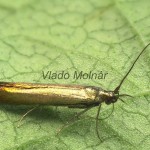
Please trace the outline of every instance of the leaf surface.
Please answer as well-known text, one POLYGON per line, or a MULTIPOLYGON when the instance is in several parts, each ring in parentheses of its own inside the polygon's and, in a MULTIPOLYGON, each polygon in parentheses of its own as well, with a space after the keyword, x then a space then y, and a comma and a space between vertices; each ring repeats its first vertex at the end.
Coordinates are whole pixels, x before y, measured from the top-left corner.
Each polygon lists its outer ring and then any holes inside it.
MULTIPOLYGON (((66 0, 44 0, 33 1, 27 0, 21 1, 17 0, 14 2, 10 0, 0 0, 0 81, 19 82, 48 83, 69 84, 75 84, 97 86, 107 90, 113 90, 119 83, 143 47, 150 42, 150 32, 149 28, 150 20, 150 4, 148 0, 137 1, 133 0, 126 1, 124 0, 78 0, 74 1, 66 0), (72 74, 76 71, 93 72, 97 73, 102 71, 103 74, 108 73, 105 79, 74 79, 72 74), (58 72, 63 71, 70 74, 70 79, 43 79, 42 71, 47 72, 47 71, 58 72)), ((134 96, 134 98, 124 98, 127 105, 119 101, 115 105, 114 113, 107 119, 100 121, 99 125, 99 129, 103 142, 98 139, 95 130, 95 118, 97 111, 96 107, 82 116, 81 119, 70 125, 57 135, 57 131, 77 112, 82 111, 79 109, 71 109, 60 107, 56 108, 51 106, 41 106, 24 118, 21 126, 17 129, 18 121, 28 110, 33 109, 33 106, 0 105, 0 150, 23 150, 21 149, 30 150, 36 149, 47 150, 52 149, 89 150, 96 149, 107 150, 123 150, 131 149, 148 150, 150 146, 150 94, 150 51, 149 47, 140 58, 131 73, 126 80, 120 90, 120 93, 127 93, 134 96)), ((100 117, 104 118, 111 112, 112 106, 108 106, 103 103, 100 117)))

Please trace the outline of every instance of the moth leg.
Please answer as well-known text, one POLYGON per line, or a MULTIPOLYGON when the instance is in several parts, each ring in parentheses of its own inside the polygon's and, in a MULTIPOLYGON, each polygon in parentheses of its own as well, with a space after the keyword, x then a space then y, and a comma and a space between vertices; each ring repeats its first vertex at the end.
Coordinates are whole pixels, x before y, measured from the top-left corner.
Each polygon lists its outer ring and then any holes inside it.
POLYGON ((68 120, 59 130, 58 128, 57 135, 65 128, 74 123, 77 119, 78 117, 79 119, 79 115, 80 116, 92 108, 93 108, 93 106, 91 107, 92 106, 85 108, 85 109, 80 112, 79 112, 76 114, 70 119, 69 118, 69 122, 68 120))
POLYGON ((40 106, 36 106, 26 112, 20 119, 18 123, 17 127, 19 127, 23 124, 21 124, 22 121, 27 115, 38 107, 40 106))
POLYGON ((101 108, 101 103, 98 108, 98 109, 96 117, 96 133, 101 142, 102 142, 102 140, 99 133, 98 126, 99 116, 101 108))

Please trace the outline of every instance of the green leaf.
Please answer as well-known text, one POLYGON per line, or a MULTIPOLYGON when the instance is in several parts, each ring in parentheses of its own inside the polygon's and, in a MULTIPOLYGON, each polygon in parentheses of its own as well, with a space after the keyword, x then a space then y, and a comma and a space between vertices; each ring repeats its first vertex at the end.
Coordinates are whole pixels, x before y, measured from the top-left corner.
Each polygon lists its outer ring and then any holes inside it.
MULTIPOLYGON (((150 32, 149 28, 150 20, 150 5, 149 0, 144 0, 140 1, 136 0, 81 0, 72 1, 70 0, 43 0, 36 1, 26 0, 22 1, 0 0, 0 81, 21 82, 49 83, 89 85, 101 87, 107 90, 113 90, 119 83, 143 47, 150 42, 150 32), (76 80, 71 77, 68 79, 56 79, 58 80, 43 79, 42 71, 61 71, 63 70, 71 74, 75 71, 80 71, 87 72, 91 71, 96 72, 101 71, 109 73, 105 79, 80 79, 76 80)), ((116 150, 131 149, 148 150, 150 143, 150 87, 150 66, 150 48, 148 48, 140 58, 129 76, 128 76, 120 90, 120 93, 126 93, 134 96, 134 98, 124 97, 125 104, 119 101, 115 105, 114 113, 107 119, 100 121, 99 126, 100 135, 103 140, 103 143, 98 139, 95 130, 95 118, 98 108, 94 108, 82 116, 81 119, 70 125, 63 130, 57 135, 57 131, 71 118, 73 117, 75 112, 81 111, 81 109, 72 109, 60 107, 56 108, 51 106, 42 106, 26 116, 22 121, 22 125, 18 128, 18 120, 29 110, 33 108, 33 106, 0 105, 0 150, 7 150, 21 149, 30 150, 36 149, 45 150, 53 149, 88 150, 95 149, 108 150, 106 149, 116 150)), ((103 104, 100 117, 105 117, 109 115, 113 107, 103 104)))

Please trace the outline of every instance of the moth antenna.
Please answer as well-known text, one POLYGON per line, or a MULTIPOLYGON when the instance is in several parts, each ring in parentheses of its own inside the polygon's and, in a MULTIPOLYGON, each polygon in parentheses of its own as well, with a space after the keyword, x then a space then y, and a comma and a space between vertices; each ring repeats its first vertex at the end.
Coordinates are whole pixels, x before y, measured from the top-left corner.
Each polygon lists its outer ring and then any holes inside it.
POLYGON ((119 98, 123 103, 127 104, 123 99, 119 98))
POLYGON ((127 96, 132 98, 134 97, 128 94, 120 94, 119 97, 122 97, 127 96))
POLYGON ((145 51, 150 44, 150 43, 146 45, 142 50, 133 63, 129 70, 123 78, 120 83, 116 88, 114 91, 114 93, 118 93, 119 90, 122 84, 131 71, 133 68, 135 64, 144 51, 145 51))

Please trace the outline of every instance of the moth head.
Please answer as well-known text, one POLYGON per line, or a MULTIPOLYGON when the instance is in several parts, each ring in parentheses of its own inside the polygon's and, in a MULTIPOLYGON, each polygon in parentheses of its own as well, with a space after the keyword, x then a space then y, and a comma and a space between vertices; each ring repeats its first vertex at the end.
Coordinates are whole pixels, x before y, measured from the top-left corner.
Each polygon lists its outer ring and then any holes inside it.
POLYGON ((117 102, 117 101, 119 97, 119 92, 115 93, 113 92, 115 91, 101 91, 100 93, 100 97, 102 100, 104 102, 108 105, 113 103, 117 102))

